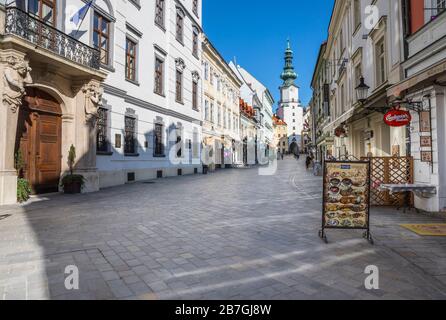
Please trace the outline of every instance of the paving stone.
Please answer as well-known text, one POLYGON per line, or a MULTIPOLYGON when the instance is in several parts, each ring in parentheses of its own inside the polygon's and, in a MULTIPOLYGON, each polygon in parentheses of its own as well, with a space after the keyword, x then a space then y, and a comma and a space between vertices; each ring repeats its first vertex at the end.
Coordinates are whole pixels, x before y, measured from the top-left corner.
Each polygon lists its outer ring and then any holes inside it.
POLYGON ((275 176, 259 176, 257 168, 242 170, 223 170, 207 175, 186 176, 156 181, 156 185, 134 184, 105 189, 98 193, 82 195, 82 199, 60 195, 50 196, 48 201, 8 207, 11 217, 0 221, 0 299, 175 299, 446 299, 446 240, 442 238, 422 237, 400 227, 404 223, 444 223, 444 219, 412 213, 404 214, 389 208, 372 208, 371 229, 377 243, 373 247, 363 240, 360 232, 341 230, 328 232, 330 244, 326 245, 316 236, 321 222, 321 180, 305 170, 303 162, 289 158, 279 162, 279 168, 275 176), (68 293, 64 286, 65 266, 78 265, 80 273, 80 290, 68 293), (380 291, 364 290, 365 267, 372 264, 377 265, 380 271, 380 291))
POLYGON ((129 297, 133 295, 131 291, 127 285, 121 280, 111 280, 113 281, 108 281, 107 283, 111 290, 114 296, 119 299, 129 297))

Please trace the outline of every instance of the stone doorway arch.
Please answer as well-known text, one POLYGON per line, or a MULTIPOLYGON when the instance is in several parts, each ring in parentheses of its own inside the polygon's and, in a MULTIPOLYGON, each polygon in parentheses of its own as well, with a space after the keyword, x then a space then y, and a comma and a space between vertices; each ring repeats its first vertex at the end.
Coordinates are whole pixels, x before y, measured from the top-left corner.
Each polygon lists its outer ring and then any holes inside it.
POLYGON ((34 194, 39 194, 59 191, 59 180, 61 175, 62 141, 62 111, 60 103, 51 95, 46 92, 34 87, 28 87, 22 105, 19 109, 19 117, 17 130, 15 154, 22 158, 22 165, 18 173, 20 177, 27 179, 31 185, 34 194))
POLYGON ((298 145, 296 141, 293 141, 290 146, 290 153, 297 156, 298 154, 299 156, 299 149, 298 145))

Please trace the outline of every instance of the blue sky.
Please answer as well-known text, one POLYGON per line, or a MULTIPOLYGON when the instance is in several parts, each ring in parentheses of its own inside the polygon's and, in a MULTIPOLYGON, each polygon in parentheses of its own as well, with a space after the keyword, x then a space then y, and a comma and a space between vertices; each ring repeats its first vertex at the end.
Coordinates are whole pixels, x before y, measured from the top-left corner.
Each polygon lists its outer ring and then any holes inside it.
POLYGON ((277 102, 279 98, 279 92, 278 88, 281 84, 280 76, 284 63, 284 53, 287 38, 289 37, 295 54, 294 61, 295 69, 299 76, 297 83, 300 87, 300 97, 304 106, 308 103, 312 96, 310 84, 320 44, 325 40, 334 0, 278 0, 272 1, 260 0, 203 0, 203 29, 211 41, 227 61, 232 60, 236 57, 238 63, 268 87, 277 102))

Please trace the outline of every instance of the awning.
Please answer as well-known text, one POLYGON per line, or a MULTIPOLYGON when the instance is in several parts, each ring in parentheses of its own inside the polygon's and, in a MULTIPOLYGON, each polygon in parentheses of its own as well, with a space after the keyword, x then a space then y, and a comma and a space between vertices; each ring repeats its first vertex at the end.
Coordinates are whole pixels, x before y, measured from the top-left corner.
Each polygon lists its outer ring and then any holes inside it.
POLYGON ((418 85, 419 86, 425 84, 423 83, 429 81, 433 81, 440 75, 446 72, 446 59, 443 59, 442 61, 434 65, 428 69, 420 72, 401 82, 389 88, 387 92, 387 97, 399 97, 402 92, 418 85))

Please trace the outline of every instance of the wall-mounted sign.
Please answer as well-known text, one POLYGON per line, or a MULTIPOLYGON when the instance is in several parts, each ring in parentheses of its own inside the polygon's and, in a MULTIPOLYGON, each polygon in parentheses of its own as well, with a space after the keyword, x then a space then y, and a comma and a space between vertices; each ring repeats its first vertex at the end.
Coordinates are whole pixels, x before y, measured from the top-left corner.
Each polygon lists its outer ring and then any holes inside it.
POLYGON ((370 242, 372 239, 369 231, 370 201, 370 162, 355 161, 349 162, 326 161, 324 168, 323 193, 323 206, 322 229, 318 235, 326 241, 325 229, 361 229, 366 230, 366 237, 370 242))
POLYGON ((346 130, 341 126, 340 126, 335 129, 335 136, 338 137, 346 137, 346 130))
POLYGON ((432 151, 422 151, 421 154, 421 161, 424 162, 431 163, 433 162, 432 151))
POLYGON ((409 125, 412 120, 412 117, 409 111, 393 109, 386 113, 384 117, 384 121, 388 126, 395 127, 400 127, 409 125))
POLYGON ((426 133, 431 132, 431 125, 430 112, 428 111, 423 111, 419 113, 420 121, 420 132, 426 133))
POLYGON ((334 137, 327 137, 325 140, 325 144, 328 145, 334 145, 334 137))
POLYGON ((429 136, 421 136, 420 139, 420 147, 424 147, 431 148, 432 146, 432 138, 429 136))
POLYGON ((367 130, 363 132, 364 141, 365 140, 370 140, 374 138, 374 131, 372 130, 367 130))

